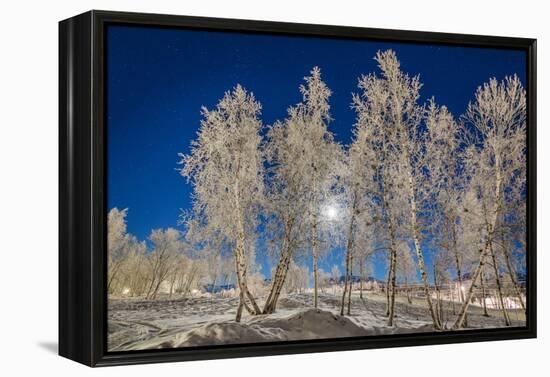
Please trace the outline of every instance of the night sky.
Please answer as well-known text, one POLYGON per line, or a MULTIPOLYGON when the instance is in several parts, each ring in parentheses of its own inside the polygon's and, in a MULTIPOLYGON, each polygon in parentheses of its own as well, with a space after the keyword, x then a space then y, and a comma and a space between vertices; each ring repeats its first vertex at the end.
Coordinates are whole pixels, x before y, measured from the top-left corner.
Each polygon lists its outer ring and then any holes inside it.
MULTIPOLYGON (((261 120, 267 125, 286 116, 288 107, 302 100, 298 88, 313 66, 320 66, 324 81, 332 91, 331 114, 334 120, 329 127, 339 142, 349 145, 355 114, 350 108, 352 91, 358 93, 357 82, 359 75, 378 71, 373 58, 377 50, 395 49, 403 70, 412 75, 420 74, 422 101, 434 96, 438 104, 447 106, 456 118, 464 112, 477 87, 492 77, 499 79, 516 73, 525 85, 526 53, 522 51, 489 49, 318 38, 120 26, 108 26, 107 45, 108 208, 128 208, 128 231, 141 239, 146 239, 152 229, 177 226, 180 209, 191 208, 191 186, 177 173, 178 152, 188 153, 191 140, 195 137, 201 121, 200 109, 202 105, 212 109, 225 92, 240 84, 253 93, 263 106, 261 120)), ((342 270, 340 252, 320 264, 328 272, 335 263, 342 270)), ((260 259, 264 275, 270 275, 264 258, 260 259)), ((382 266, 376 265, 375 276, 383 278, 382 266)))

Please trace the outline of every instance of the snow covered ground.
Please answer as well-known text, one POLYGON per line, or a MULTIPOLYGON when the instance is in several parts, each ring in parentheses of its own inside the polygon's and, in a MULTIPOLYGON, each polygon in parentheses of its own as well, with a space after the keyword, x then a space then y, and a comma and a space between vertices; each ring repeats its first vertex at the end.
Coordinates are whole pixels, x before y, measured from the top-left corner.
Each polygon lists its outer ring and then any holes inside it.
MULTIPOLYGON (((343 317, 339 315, 340 297, 329 294, 321 294, 319 309, 313 309, 312 294, 293 294, 280 299, 276 313, 269 315, 252 316, 244 315, 241 324, 234 321, 238 298, 216 297, 193 297, 173 300, 165 299, 150 301, 135 299, 109 299, 108 340, 109 351, 118 351, 259 342, 347 337, 402 333, 429 332, 434 330, 422 299, 416 298, 411 306, 400 296, 396 303, 397 313, 395 327, 387 327, 385 313, 385 296, 381 294, 368 294, 362 299, 354 292, 352 303, 352 315, 343 317)), ((468 322, 469 328, 487 328, 504 326, 500 314, 496 311, 490 311, 491 317, 483 317, 481 308, 471 306, 468 322)), ((443 317, 451 327, 453 319, 451 303, 446 303, 443 317)), ((511 316, 514 326, 524 326, 519 314, 511 312, 511 316)))

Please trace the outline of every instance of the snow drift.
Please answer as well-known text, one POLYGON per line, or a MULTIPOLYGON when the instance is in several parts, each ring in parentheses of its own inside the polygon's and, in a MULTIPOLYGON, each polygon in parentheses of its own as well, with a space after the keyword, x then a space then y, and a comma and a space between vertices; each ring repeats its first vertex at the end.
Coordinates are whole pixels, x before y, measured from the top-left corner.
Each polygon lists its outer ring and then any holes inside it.
MULTIPOLYGON (((251 318, 246 322, 212 322, 190 330, 177 333, 165 334, 140 344, 138 349, 170 348, 217 345, 299 340, 350 337, 411 332, 411 329, 406 329, 378 327, 365 328, 347 317, 343 317, 324 310, 309 309, 299 312, 273 318, 273 316, 262 316, 251 318)), ((429 326, 423 326, 415 331, 430 331, 429 326)))

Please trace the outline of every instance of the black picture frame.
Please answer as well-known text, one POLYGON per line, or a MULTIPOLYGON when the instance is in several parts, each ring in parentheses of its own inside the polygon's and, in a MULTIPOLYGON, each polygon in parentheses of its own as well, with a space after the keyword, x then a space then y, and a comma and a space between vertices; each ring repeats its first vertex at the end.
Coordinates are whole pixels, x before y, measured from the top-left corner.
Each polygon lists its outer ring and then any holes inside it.
POLYGON ((409 31, 273 22, 103 11, 94 10, 60 22, 59 27, 59 355, 89 366, 99 366, 242 357, 408 346, 531 338, 536 337, 536 75, 536 40, 532 39, 409 31), (105 123, 105 27, 110 24, 139 25, 143 26, 294 35, 308 35, 332 38, 361 39, 498 48, 522 49, 527 53, 527 238, 527 314, 525 327, 408 334, 320 340, 307 340, 278 343, 246 344, 192 348, 109 353, 106 346, 107 315, 106 296, 106 196, 105 173, 106 166, 105 123))

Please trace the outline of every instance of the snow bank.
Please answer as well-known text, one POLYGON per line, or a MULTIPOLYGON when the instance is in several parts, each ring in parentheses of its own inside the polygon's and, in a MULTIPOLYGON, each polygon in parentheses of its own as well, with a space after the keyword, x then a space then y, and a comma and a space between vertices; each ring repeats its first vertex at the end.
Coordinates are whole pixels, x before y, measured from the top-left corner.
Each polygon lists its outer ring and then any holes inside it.
MULTIPOLYGON (((424 301, 418 301, 413 305, 408 305, 405 301, 396 303, 397 313, 395 319, 395 326, 388 328, 385 313, 386 299, 385 295, 370 294, 362 300, 357 296, 352 299, 351 316, 339 316, 341 298, 332 295, 324 294, 319 295, 319 310, 313 309, 313 298, 311 294, 293 294, 281 298, 276 312, 272 314, 254 316, 244 315, 241 324, 234 321, 238 298, 224 298, 219 296, 206 298, 192 297, 175 300, 159 300, 155 301, 123 299, 111 300, 110 305, 108 332, 109 350, 116 351, 213 345, 253 343, 300 340, 305 339, 318 339, 428 332, 434 331, 430 317, 424 301)), ((468 317, 470 327, 475 328, 503 327, 502 318, 496 315, 484 317, 481 308, 471 307, 468 317)), ((445 317, 448 325, 454 318, 448 305, 445 317)), ((513 325, 523 326, 524 322, 516 320, 513 325)))
POLYGON ((309 309, 285 317, 269 318, 265 316, 254 318, 249 323, 238 323, 234 322, 224 323, 211 323, 178 336, 175 340, 174 346, 179 347, 234 343, 248 343, 278 341, 344 337, 368 335, 368 331, 345 317, 338 316, 328 311, 309 309))
MULTIPOLYGON (((385 335, 403 333, 433 331, 432 326, 426 325, 418 327, 414 329, 406 328, 379 326, 374 326, 367 328, 361 326, 350 318, 337 315, 329 311, 309 309, 291 315, 277 318, 271 318, 264 316, 253 318, 248 322, 238 323, 234 322, 210 323, 195 329, 176 335, 170 346, 177 347, 229 344, 240 343, 250 343, 280 341, 331 338, 338 338, 377 335, 385 335)), ((163 347, 168 346, 163 343, 163 347)))
POLYGON ((140 349, 181 347, 246 343, 270 342, 278 341, 348 337, 370 335, 371 331, 360 326, 348 318, 336 315, 328 311, 312 309, 292 313, 286 316, 278 316, 274 317, 266 316, 251 317, 247 322, 211 322, 191 330, 159 337, 139 345, 140 349))

